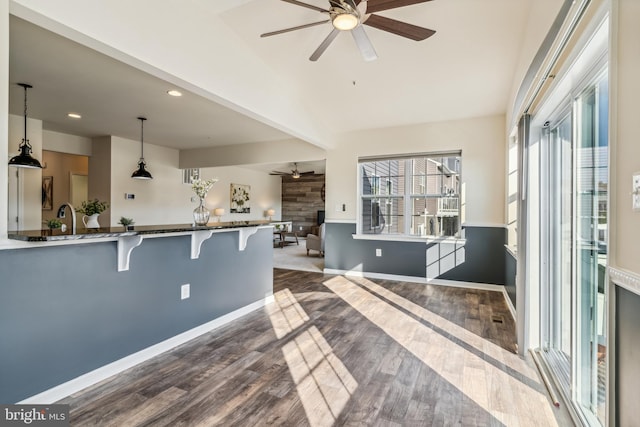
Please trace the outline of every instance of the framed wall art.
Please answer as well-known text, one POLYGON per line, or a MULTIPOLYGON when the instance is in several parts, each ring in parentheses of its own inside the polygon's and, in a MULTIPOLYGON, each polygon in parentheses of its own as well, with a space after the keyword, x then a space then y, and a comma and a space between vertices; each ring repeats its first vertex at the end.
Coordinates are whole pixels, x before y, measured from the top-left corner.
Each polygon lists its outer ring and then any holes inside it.
POLYGON ((42 176, 42 210, 53 210, 53 176, 42 176))
POLYGON ((249 185, 235 184, 232 183, 230 186, 230 213, 250 213, 250 191, 251 187, 249 185))

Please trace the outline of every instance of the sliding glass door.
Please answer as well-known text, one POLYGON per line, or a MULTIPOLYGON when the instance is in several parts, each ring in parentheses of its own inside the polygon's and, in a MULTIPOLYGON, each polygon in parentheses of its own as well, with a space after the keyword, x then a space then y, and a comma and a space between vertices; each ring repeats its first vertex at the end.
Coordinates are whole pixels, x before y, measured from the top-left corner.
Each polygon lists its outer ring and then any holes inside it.
POLYGON ((545 122, 542 143, 547 145, 545 151, 547 170, 542 172, 541 187, 546 194, 541 205, 541 230, 546 231, 548 237, 541 237, 541 310, 542 354, 551 369, 554 379, 567 399, 572 402, 578 416, 588 425, 604 424, 605 383, 604 368, 606 353, 605 318, 605 272, 607 261, 608 163, 608 92, 607 74, 603 73, 575 97, 571 105, 554 120, 545 122))
POLYGON ((575 284, 577 292, 576 305, 576 340, 575 387, 574 398, 584 412, 596 414, 604 424, 604 360, 606 356, 605 337, 605 289, 607 256, 608 166, 608 87, 606 74, 581 94, 576 101, 576 115, 578 119, 575 146, 575 210, 575 284))
POLYGON ((544 345, 547 355, 556 372, 558 381, 566 388, 570 389, 572 344, 572 292, 573 184, 572 116, 569 110, 555 125, 551 125, 547 139, 549 157, 547 227, 549 234, 547 258, 548 272, 546 279, 547 284, 543 289, 546 294, 546 304, 542 304, 547 310, 548 325, 544 345))

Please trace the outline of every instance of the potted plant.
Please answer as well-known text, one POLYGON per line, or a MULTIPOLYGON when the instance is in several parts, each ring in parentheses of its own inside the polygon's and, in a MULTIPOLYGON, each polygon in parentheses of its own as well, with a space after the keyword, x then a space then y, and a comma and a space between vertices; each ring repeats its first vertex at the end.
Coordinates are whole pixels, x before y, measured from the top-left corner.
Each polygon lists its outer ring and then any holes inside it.
POLYGON ((44 221, 42 222, 47 226, 49 234, 51 234, 53 230, 61 228, 63 224, 62 223, 59 219, 55 218, 44 221))
POLYGON ((121 217, 119 221, 119 225, 120 223, 125 229, 125 231, 130 231, 134 229, 134 225, 135 223, 132 218, 121 217))
POLYGON ((77 212, 83 214, 82 220, 86 228, 99 228, 100 226, 98 222, 98 216, 107 209, 109 205, 108 202, 103 202, 97 199, 82 201, 81 207, 76 209, 77 212))

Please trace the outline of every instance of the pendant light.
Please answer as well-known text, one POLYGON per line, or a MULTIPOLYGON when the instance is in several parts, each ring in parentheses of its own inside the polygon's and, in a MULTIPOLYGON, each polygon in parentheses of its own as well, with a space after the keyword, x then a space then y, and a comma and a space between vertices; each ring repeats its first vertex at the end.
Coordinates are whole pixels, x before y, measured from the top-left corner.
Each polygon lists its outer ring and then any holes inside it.
POLYGON ((145 117, 137 117, 141 122, 141 155, 140 159, 138 163, 138 169, 132 173, 131 177, 135 179, 141 179, 148 180, 153 178, 150 172, 145 169, 146 165, 144 158, 144 141, 143 143, 144 135, 144 121, 147 120, 145 117))
POLYGON ((20 154, 11 158, 8 164, 11 166, 34 169, 42 167, 38 160, 31 156, 32 148, 27 137, 27 90, 33 86, 25 83, 17 83, 24 88, 24 138, 19 146, 20 154))

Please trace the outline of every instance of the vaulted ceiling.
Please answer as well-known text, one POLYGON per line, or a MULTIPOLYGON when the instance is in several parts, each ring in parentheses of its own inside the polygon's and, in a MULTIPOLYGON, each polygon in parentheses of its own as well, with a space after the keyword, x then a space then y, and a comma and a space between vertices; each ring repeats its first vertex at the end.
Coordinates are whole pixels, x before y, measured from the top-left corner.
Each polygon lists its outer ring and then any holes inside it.
MULTIPOLYGON (((225 34, 235 35, 214 42, 227 44, 224 51, 249 53, 283 84, 282 96, 296 95, 296 110, 316 128, 328 134, 504 113, 513 87, 532 0, 435 0, 381 12, 384 16, 435 30, 434 36, 418 42, 370 27, 364 27, 379 57, 376 61, 365 62, 349 33, 341 33, 316 63, 307 59, 333 28, 330 23, 261 39, 259 34, 322 20, 325 16, 314 10, 279 0, 194 0, 177 5, 183 14, 214 19, 225 26, 225 34)), ((318 144, 318 138, 305 139, 305 131, 295 132, 295 127, 268 116, 268 106, 275 90, 264 90, 263 111, 255 112, 240 88, 232 87, 223 95, 196 90, 198 82, 183 85, 184 97, 169 100, 165 92, 181 79, 163 79, 12 17, 11 33, 10 82, 26 81, 34 85, 30 98, 30 115, 43 120, 45 129, 87 136, 111 134, 136 140, 139 136, 138 114, 150 117, 145 129, 145 141, 180 149, 269 141, 294 137, 318 144), (70 110, 83 113, 83 120, 72 121, 65 117, 70 110), (222 97, 229 102, 215 102, 222 97)), ((213 36, 224 28, 208 28, 207 36, 198 41, 197 51, 215 53, 213 36)), ((22 115, 22 91, 14 84, 10 91, 10 112, 22 115)), ((247 76, 246 62, 228 54, 217 60, 247 76)), ((261 72, 251 74, 253 88, 260 88, 261 72)), ((306 0, 310 4, 323 8, 329 7, 327 0, 306 0)), ((154 20, 156 15, 150 13, 134 19, 154 20)), ((252 89, 251 97, 260 98, 260 90, 252 89)), ((544 0, 557 5, 559 0, 544 0)))

